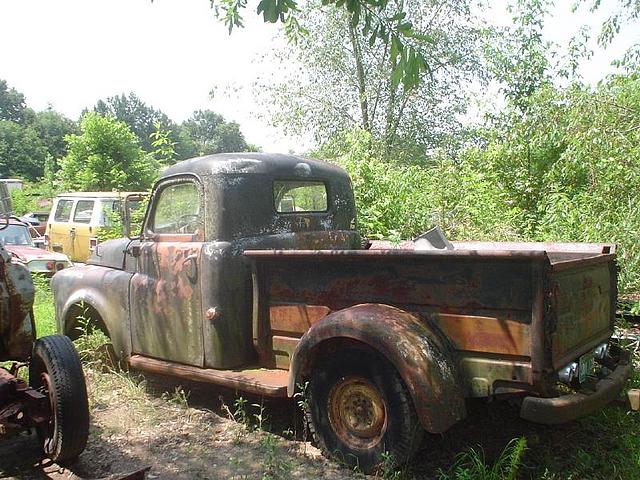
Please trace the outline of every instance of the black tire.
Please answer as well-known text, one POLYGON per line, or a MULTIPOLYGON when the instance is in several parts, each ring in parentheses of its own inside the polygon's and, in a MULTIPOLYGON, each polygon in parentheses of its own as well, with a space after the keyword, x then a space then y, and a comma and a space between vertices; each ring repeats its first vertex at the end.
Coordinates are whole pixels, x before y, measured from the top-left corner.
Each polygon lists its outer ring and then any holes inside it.
POLYGON ((45 454, 54 461, 61 462, 73 460, 85 450, 89 429, 89 412, 86 385, 80 360, 70 338, 60 335, 39 338, 34 345, 29 374, 30 385, 50 397, 51 418, 37 428, 39 438, 45 454))
POLYGON ((412 400, 400 376, 393 365, 378 353, 364 349, 351 349, 321 360, 314 368, 310 380, 306 413, 311 433, 324 454, 351 467, 357 466, 366 473, 375 472, 383 460, 383 453, 390 454, 396 465, 404 464, 419 445, 424 432, 418 420, 412 400))

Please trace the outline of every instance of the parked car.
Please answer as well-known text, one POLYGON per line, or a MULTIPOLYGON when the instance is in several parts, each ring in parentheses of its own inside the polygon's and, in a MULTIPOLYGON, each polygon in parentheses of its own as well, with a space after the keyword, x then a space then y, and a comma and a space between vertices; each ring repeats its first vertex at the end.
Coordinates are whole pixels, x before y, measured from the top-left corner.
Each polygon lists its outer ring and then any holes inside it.
POLYGON ((49 215, 48 211, 44 212, 30 212, 20 217, 20 220, 26 223, 32 227, 30 230, 32 237, 39 239, 41 236, 44 242, 44 237, 43 237, 46 232, 46 227, 49 215))
POLYGON ((0 241, 4 246, 17 260, 25 265, 31 273, 36 273, 51 276, 57 272, 73 265, 67 256, 61 253, 51 252, 37 247, 29 231, 30 227, 25 223, 14 217, 12 217, 7 220, 0 220, 0 241))
POLYGON ((98 233, 102 228, 110 226, 115 221, 122 222, 125 235, 129 233, 130 219, 133 212, 139 208, 143 199, 149 194, 142 192, 76 192, 60 194, 55 199, 48 219, 45 237, 47 248, 52 251, 67 254, 72 261, 85 262, 98 243, 98 233))
POLYGON ((311 432, 324 453, 371 472, 388 452, 400 464, 418 448, 423 431, 441 434, 467 415, 465 398, 520 398, 522 418, 546 424, 566 422, 599 409, 620 393, 631 369, 627 353, 610 340, 615 318, 617 273, 614 244, 522 243, 455 243, 443 249, 421 247, 425 238, 399 245, 362 241, 356 229, 356 210, 349 175, 337 166, 296 156, 243 153, 214 155, 184 161, 165 169, 154 187, 140 237, 102 242, 85 265, 62 271, 52 279, 59 332, 73 335, 79 318, 87 318, 110 337, 114 351, 134 369, 216 384, 265 396, 291 397, 302 388, 311 432))

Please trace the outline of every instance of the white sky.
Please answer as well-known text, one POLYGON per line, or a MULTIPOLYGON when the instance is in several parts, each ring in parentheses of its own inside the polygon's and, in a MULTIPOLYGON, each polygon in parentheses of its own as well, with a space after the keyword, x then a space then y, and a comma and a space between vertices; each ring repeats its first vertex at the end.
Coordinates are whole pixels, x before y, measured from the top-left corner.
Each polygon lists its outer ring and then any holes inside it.
MULTIPOLYGON (((246 25, 229 36, 225 27, 215 17, 206 0, 0 0, 0 77, 26 96, 28 105, 38 111, 49 106, 76 120, 82 110, 109 96, 133 91, 147 104, 163 111, 176 122, 184 121, 196 109, 211 109, 239 123, 247 140, 273 152, 301 152, 309 147, 309 140, 286 137, 259 117, 259 106, 253 99, 251 86, 258 76, 278 78, 280 67, 260 60, 263 55, 284 44, 277 26, 264 24, 254 12, 257 1, 250 1, 244 15, 246 25), (237 88, 235 95, 219 93, 211 100, 209 93, 214 87, 218 93, 237 88)), ((571 0, 559 0, 545 32, 550 39, 566 45, 572 34, 585 22, 598 27, 604 15, 592 16, 583 8, 580 15, 570 13, 571 0)), ((607 52, 600 52, 582 69, 586 80, 594 83, 610 71, 608 65, 611 59, 620 55, 627 45, 640 40, 638 31, 624 33, 607 52)), ((509 18, 500 7, 494 7, 496 22, 505 23, 509 18)))

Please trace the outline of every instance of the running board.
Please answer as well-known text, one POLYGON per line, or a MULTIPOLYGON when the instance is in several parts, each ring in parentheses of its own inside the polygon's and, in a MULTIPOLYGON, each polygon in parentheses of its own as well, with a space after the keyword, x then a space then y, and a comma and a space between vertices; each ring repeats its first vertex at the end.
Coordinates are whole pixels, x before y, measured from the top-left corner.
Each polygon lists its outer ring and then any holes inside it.
POLYGON ((255 394, 273 397, 287 397, 287 388, 289 377, 289 371, 278 369, 253 368, 230 370, 207 369, 165 361, 139 355, 134 355, 129 358, 129 364, 132 368, 146 372, 176 377, 193 381, 210 383, 255 394))

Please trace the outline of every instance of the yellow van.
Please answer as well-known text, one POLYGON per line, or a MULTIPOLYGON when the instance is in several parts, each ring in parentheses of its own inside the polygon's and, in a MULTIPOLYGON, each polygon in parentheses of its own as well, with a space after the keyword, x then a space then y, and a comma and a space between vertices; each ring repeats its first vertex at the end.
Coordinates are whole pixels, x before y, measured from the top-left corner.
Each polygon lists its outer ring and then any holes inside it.
POLYGON ((76 192, 59 194, 54 200, 47 224, 45 236, 45 243, 50 251, 65 253, 72 261, 85 262, 98 243, 97 235, 100 229, 111 225, 115 214, 122 220, 125 235, 139 232, 129 232, 129 222, 130 214, 140 206, 142 201, 149 194, 142 192, 76 192))

